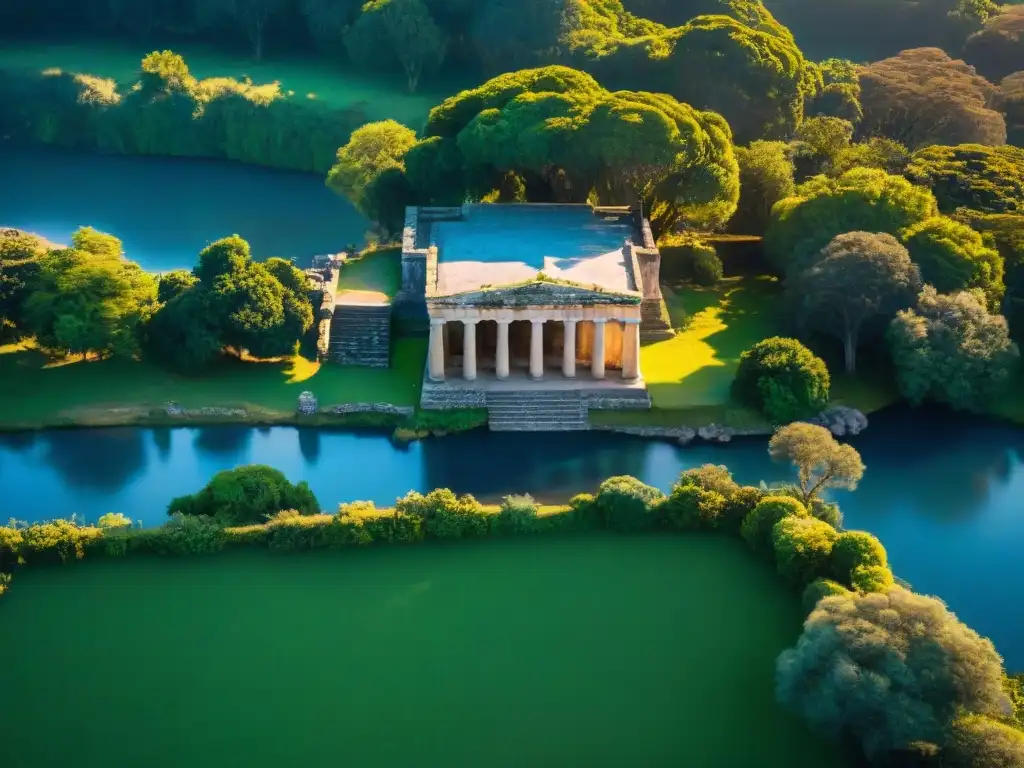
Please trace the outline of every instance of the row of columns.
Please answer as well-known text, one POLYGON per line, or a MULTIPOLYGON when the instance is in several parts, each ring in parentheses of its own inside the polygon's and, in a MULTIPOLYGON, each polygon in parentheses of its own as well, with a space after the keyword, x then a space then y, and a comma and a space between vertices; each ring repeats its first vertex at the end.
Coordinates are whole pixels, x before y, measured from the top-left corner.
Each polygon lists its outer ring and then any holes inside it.
MULTIPOLYGON (((624 319, 622 377, 632 381, 639 377, 640 319, 624 319)), ((431 317, 429 351, 429 377, 435 381, 442 381, 445 376, 444 334, 443 329, 446 320, 431 317)), ((479 319, 464 319, 463 377, 471 381, 477 378, 476 339, 476 327, 479 319)), ((501 381, 510 376, 509 332, 511 320, 501 318, 497 323, 496 375, 501 381)), ((543 335, 544 319, 531 319, 530 374, 533 379, 540 379, 544 376, 543 335)), ((568 378, 576 378, 576 340, 577 320, 562 320, 564 331, 562 374, 568 378)), ((591 368, 594 379, 605 379, 605 332, 607 319, 594 319, 595 328, 591 368)))

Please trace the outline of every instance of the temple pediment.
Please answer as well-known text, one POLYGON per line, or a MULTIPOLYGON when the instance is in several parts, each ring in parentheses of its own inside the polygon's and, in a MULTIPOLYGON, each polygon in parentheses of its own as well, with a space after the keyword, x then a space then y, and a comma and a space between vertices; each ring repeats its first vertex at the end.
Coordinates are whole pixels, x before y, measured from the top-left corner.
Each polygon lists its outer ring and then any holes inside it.
POLYGON ((455 294, 427 296, 428 303, 447 306, 505 307, 554 306, 632 305, 641 303, 641 295, 636 292, 614 292, 595 286, 580 285, 561 281, 536 280, 527 283, 509 286, 483 286, 479 289, 455 294))

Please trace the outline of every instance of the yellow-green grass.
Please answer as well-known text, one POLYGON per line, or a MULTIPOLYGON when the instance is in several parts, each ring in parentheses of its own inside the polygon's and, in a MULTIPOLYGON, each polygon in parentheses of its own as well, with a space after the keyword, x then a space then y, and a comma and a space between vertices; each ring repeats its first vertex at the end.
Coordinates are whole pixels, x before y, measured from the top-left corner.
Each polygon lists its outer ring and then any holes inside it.
POLYGON ((376 369, 322 365, 298 356, 288 360, 265 362, 226 361, 200 377, 177 376, 151 363, 121 360, 86 361, 76 357, 66 360, 49 358, 30 344, 0 346, 0 429, 39 428, 49 426, 136 424, 153 420, 152 412, 172 400, 185 407, 245 408, 249 420, 260 422, 284 422, 294 418, 298 395, 305 390, 313 391, 322 406, 358 402, 387 402, 399 405, 417 405, 426 355, 425 339, 401 338, 393 341, 391 369, 376 369))
MULTIPOLYGON (((320 60, 268 59, 259 62, 192 44, 173 44, 172 49, 184 56, 193 75, 200 79, 215 77, 250 78, 256 84, 280 81, 282 90, 303 98, 314 99, 338 109, 354 108, 364 111, 369 120, 395 119, 417 130, 424 124, 430 109, 444 98, 472 83, 429 86, 415 94, 408 94, 401 76, 371 76, 320 60)), ((109 78, 123 84, 131 84, 137 81, 140 61, 154 46, 84 42, 50 45, 9 43, 0 47, 0 68, 57 69, 109 78)))
POLYGON ((398 292, 401 286, 401 250, 396 247, 367 252, 345 263, 340 270, 336 291, 336 298, 347 300, 372 300, 383 301, 393 298, 398 292))

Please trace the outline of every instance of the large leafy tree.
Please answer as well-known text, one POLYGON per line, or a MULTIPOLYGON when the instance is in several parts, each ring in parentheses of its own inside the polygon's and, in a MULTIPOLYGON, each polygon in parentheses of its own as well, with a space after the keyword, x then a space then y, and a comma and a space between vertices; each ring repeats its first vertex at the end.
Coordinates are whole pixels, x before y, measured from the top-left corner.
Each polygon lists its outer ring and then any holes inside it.
POLYGON ((998 307, 1005 291, 1003 260, 995 249, 986 245, 981 235, 965 224, 946 217, 936 217, 921 222, 902 233, 902 238, 908 249, 914 262, 919 265, 924 282, 931 284, 940 292, 952 292, 976 288, 983 292, 990 307, 998 307))
POLYGON ((783 142, 755 141, 747 147, 737 147, 735 151, 740 171, 740 196, 737 210, 729 225, 733 231, 751 234, 762 234, 767 227, 775 203, 792 195, 795 189, 793 164, 789 145, 783 142))
POLYGON ((555 200, 582 202, 595 197, 607 203, 644 201, 654 225, 665 230, 681 220, 700 226, 718 226, 725 223, 735 210, 739 192, 738 171, 728 126, 718 114, 700 111, 663 94, 606 91, 588 74, 563 67, 549 67, 503 75, 445 101, 431 112, 424 138, 406 156, 407 175, 419 199, 455 204, 469 197, 482 197, 500 186, 509 171, 521 176, 532 201, 555 200))
POLYGON ((859 453, 850 445, 839 443, 828 430, 821 426, 799 422, 780 427, 769 441, 769 452, 773 460, 791 464, 797 471, 800 494, 805 504, 810 504, 824 491, 830 488, 854 490, 862 477, 865 469, 859 453))
POLYGON ((415 132, 394 120, 366 124, 355 131, 347 144, 338 150, 336 162, 327 175, 327 185, 350 200, 363 213, 392 233, 400 228, 404 219, 404 209, 409 193, 404 175, 406 154, 417 141, 415 132))
POLYGON ((1024 213, 1024 149, 1012 146, 986 146, 978 144, 965 144, 957 146, 931 146, 920 150, 914 154, 906 170, 907 177, 917 184, 929 187, 935 195, 940 209, 943 213, 952 214, 962 207, 982 213, 1024 213))
POLYGON ((933 144, 955 145, 965 143, 1000 145, 1006 143, 1006 122, 998 110, 999 90, 963 62, 952 58, 942 50, 930 48, 903 51, 894 57, 873 63, 861 69, 861 102, 864 113, 859 132, 866 136, 884 136, 898 141, 913 149, 933 144))
POLYGON ((1007 139, 1009 143, 1019 147, 1024 147, 1024 71, 1019 71, 1004 78, 1000 85, 1003 107, 1006 114, 1007 128, 1007 139))
POLYGON ((301 515, 317 514, 320 510, 319 503, 306 482, 292 483, 278 470, 262 465, 250 465, 220 472, 198 493, 173 499, 168 508, 168 514, 198 515, 215 518, 226 524, 264 523, 270 517, 282 511, 294 511, 301 515))
POLYGON ((964 48, 964 58, 977 68, 978 72, 991 80, 996 81, 1021 69, 1024 65, 1024 6, 1020 5, 1007 4, 989 18, 981 29, 969 38, 964 48))
POLYGON ((821 600, 808 619, 796 646, 781 653, 776 664, 776 695, 780 702, 827 735, 856 739, 870 758, 880 763, 890 752, 908 748, 914 741, 942 745, 949 741, 951 721, 963 711, 999 717, 1011 707, 1003 687, 1004 673, 1001 659, 990 642, 960 622, 939 600, 895 587, 883 593, 834 595, 821 600))
POLYGON ((435 22, 423 0, 370 0, 363 8, 360 15, 345 37, 345 44, 352 62, 361 67, 375 70, 380 68, 383 55, 394 60, 405 73, 409 92, 415 92, 423 75, 432 74, 443 62, 448 43, 448 36, 435 22))
POLYGON ((18 327, 22 321, 22 310, 25 301, 33 289, 40 269, 39 260, 46 250, 40 239, 32 235, 13 229, 0 229, 0 336, 10 326, 18 327))
POLYGON ((139 327, 154 310, 156 298, 156 279, 142 270, 138 265, 111 253, 120 251, 120 241, 91 231, 78 231, 72 239, 100 250, 99 254, 73 248, 51 251, 39 260, 39 271, 34 290, 24 304, 25 324, 43 346, 71 353, 132 356, 138 351, 139 327))
POLYGON ((804 327, 835 334, 843 341, 846 372, 853 373, 856 369, 856 354, 863 327, 873 321, 890 319, 898 311, 911 305, 920 289, 920 275, 906 248, 891 235, 862 232, 853 232, 837 236, 824 250, 820 260, 789 283, 787 287, 804 327))
POLYGON ((990 314, 979 297, 969 292, 946 295, 938 294, 932 286, 925 286, 914 308, 899 313, 892 323, 888 332, 889 345, 901 393, 914 404, 932 400, 965 410, 982 410, 999 392, 1006 383, 1019 358, 1018 348, 1009 338, 1006 320, 1002 316, 990 314))
POLYGON ((854 169, 836 178, 814 177, 798 187, 792 196, 779 202, 774 208, 765 243, 768 255, 778 266, 790 274, 797 274, 815 263, 828 243, 837 236, 849 232, 860 231, 892 234, 897 236, 909 227, 937 216, 938 210, 934 196, 926 189, 914 185, 904 178, 875 169, 854 169))

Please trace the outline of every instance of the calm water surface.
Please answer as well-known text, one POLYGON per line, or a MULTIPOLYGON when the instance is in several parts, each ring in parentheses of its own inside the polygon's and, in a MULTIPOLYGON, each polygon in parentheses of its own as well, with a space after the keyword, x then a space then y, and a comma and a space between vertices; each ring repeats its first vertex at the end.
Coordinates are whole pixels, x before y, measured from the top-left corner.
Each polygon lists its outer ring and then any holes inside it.
POLYGON ((258 168, 234 163, 177 158, 108 156, 50 149, 17 149, 0 144, 0 166, 5 183, 0 186, 0 227, 14 227, 37 233, 57 243, 67 243, 73 230, 88 225, 121 238, 128 257, 152 272, 193 267, 200 249, 214 240, 236 233, 250 242, 255 258, 294 258, 299 266, 308 266, 312 255, 341 251, 350 243, 361 243, 369 225, 348 201, 328 190, 319 176, 258 168))
MULTIPOLYGON (((756 440, 725 447, 680 448, 669 444, 602 435, 545 435, 542 441, 528 435, 477 433, 445 437, 399 449, 383 434, 276 428, 213 428, 74 430, 0 436, 0 516, 30 520, 77 514, 91 521, 108 511, 121 511, 149 526, 161 523, 170 498, 199 489, 216 471, 250 463, 265 463, 281 469, 294 481, 307 480, 326 509, 356 498, 388 505, 407 491, 446 487, 492 501, 505 494, 528 492, 543 500, 563 500, 576 492, 593 491, 602 478, 629 473, 666 490, 682 469, 710 462, 727 464, 742 483, 788 480, 788 471, 770 462, 764 441, 756 440)), ((894 411, 875 418, 869 431, 855 442, 867 465, 866 477, 857 492, 838 494, 847 527, 871 530, 885 542, 896 572, 920 591, 942 596, 966 622, 993 638, 1013 669, 1024 669, 1024 624, 1018 608, 1024 598, 1024 580, 1019 565, 1024 546, 1024 430, 928 412, 894 411)))

